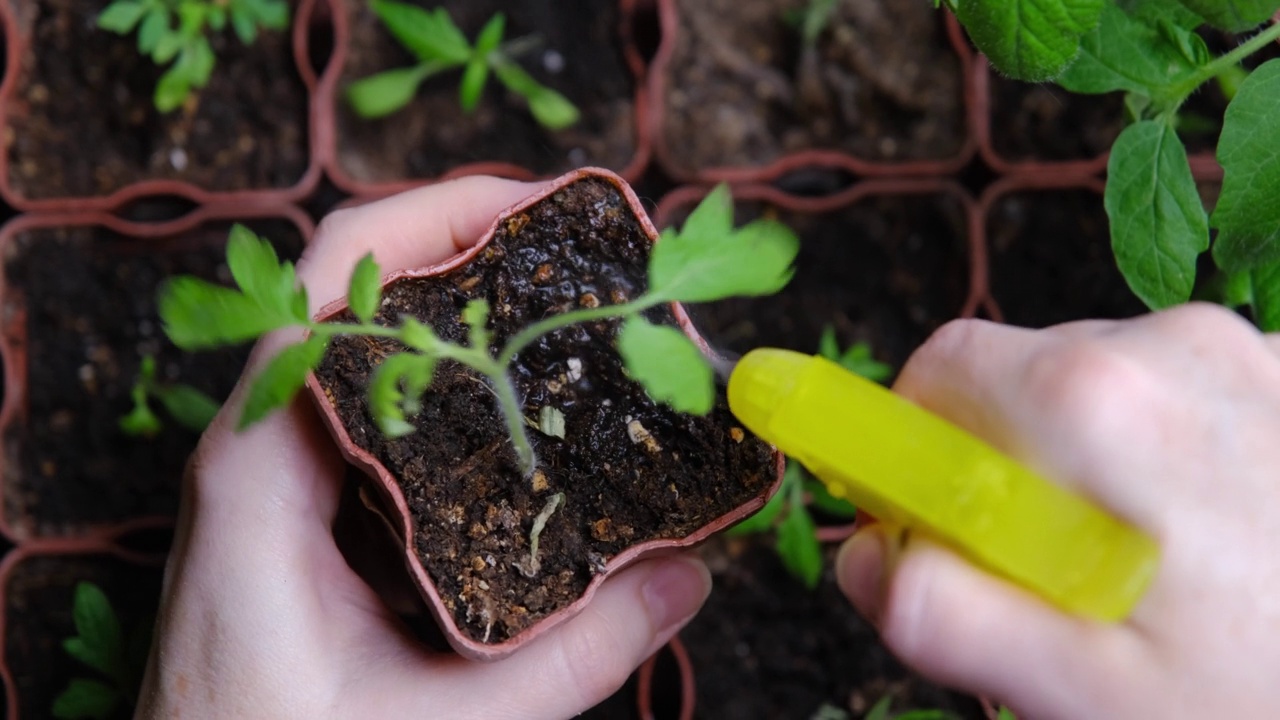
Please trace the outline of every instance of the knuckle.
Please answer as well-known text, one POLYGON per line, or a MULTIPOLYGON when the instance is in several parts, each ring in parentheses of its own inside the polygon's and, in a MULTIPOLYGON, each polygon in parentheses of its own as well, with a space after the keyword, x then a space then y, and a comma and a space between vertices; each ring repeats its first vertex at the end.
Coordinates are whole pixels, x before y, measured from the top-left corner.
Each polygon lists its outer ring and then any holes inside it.
POLYGON ((1148 385, 1147 372, 1134 360, 1094 340, 1046 349, 1032 356, 1028 363, 1022 385, 1024 397, 1032 406, 1056 421, 1055 426, 1071 428, 1076 432, 1096 431, 1104 434, 1118 427, 1130 426, 1149 416, 1149 396, 1144 390, 1148 385))
POLYGON ((559 676, 567 678, 584 707, 597 703, 606 698, 625 682, 632 669, 629 660, 634 654, 624 643, 620 634, 601 616, 597 616, 590 622, 581 623, 571 632, 562 633, 559 656, 564 671, 559 676))
POLYGON ((937 373, 939 368, 952 367, 958 358, 971 358, 982 343, 983 332, 986 327, 986 321, 970 319, 957 319, 949 321, 938 328, 912 353, 899 375, 897 388, 910 394, 915 386, 937 373))
POLYGON ((344 208, 332 211, 323 217, 318 224, 314 235, 317 242, 333 237, 341 237, 342 229, 350 224, 350 220, 355 208, 344 208))

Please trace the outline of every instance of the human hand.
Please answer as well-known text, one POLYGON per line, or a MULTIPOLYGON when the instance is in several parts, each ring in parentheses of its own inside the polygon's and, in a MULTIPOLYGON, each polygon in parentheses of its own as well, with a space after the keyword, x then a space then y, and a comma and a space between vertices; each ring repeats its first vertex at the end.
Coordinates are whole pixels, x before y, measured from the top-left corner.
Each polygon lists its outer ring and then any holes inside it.
MULTIPOLYGON (((248 387, 243 379, 200 443, 189 468, 175 540, 167 568, 157 630, 137 715, 142 718, 211 717, 312 718, 336 717, 545 718, 573 716, 608 697, 642 661, 665 643, 700 607, 711 586, 705 566, 688 556, 645 561, 605 582, 584 612, 505 660, 483 665, 429 650, 413 638, 340 554, 332 529, 346 466, 309 403, 301 400, 243 432, 233 430, 248 387)), ((312 311, 345 294, 352 267, 369 250, 386 272, 440 262, 477 241, 500 211, 533 193, 539 186, 487 178, 470 178, 424 188, 326 217, 298 266, 298 275, 309 291, 312 311)), ((265 338, 251 355, 244 377, 253 377, 281 348, 300 339, 300 331, 282 331, 265 338)))
POLYGON ((1058 482, 1076 490, 1153 535, 1162 549, 1161 567, 1146 596, 1125 623, 1109 625, 1066 615, 1026 592, 978 570, 924 537, 890 537, 876 525, 861 529, 842 549, 837 568, 841 586, 857 607, 878 625, 885 643, 908 664, 941 683, 1002 700, 1023 718, 1280 717, 1280 506, 1280 337, 1264 336, 1229 311, 1214 306, 1191 305, 1129 321, 1087 321, 1036 331, 973 320, 957 321, 941 329, 908 361, 895 387, 900 394, 967 429, 1058 482))

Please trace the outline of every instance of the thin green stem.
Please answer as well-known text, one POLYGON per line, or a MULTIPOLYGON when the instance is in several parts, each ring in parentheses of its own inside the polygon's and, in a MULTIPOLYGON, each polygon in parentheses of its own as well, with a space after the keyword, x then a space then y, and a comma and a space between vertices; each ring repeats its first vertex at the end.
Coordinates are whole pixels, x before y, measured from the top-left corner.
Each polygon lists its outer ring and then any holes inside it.
POLYGON ((571 311, 551 316, 524 328, 508 341, 496 359, 497 364, 505 369, 521 351, 544 335, 562 328, 594 320, 618 318, 636 314, 661 303, 661 299, 649 296, 642 296, 630 302, 571 311))
POLYGON ((526 479, 533 475, 537 462, 533 449, 525 428, 525 421, 517 394, 509 375, 505 371, 489 375, 491 383, 515 450, 517 460, 526 479))
POLYGON ((1211 62, 1193 71, 1184 79, 1176 82, 1169 87, 1169 95, 1176 101, 1173 106, 1180 106, 1183 101, 1202 84, 1214 78, 1258 51, 1280 38, 1280 23, 1274 23, 1233 50, 1215 59, 1211 62))
POLYGON ((398 339, 400 335, 400 329, 382 326, 372 323, 355 324, 347 323, 311 323, 306 326, 314 334, 330 338, 339 335, 351 335, 385 337, 398 339))

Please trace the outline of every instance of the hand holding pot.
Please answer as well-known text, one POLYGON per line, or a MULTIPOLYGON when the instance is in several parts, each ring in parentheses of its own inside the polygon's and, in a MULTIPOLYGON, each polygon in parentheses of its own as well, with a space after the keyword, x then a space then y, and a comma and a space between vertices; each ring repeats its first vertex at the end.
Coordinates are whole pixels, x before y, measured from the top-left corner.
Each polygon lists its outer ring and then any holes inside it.
MULTIPOLYGON (((243 432, 233 430, 248 386, 242 383, 203 439, 190 466, 149 667, 140 700, 139 717, 403 717, 413 715, 490 718, 569 717, 599 702, 621 685, 632 670, 670 638, 701 605, 709 589, 709 576, 701 563, 685 556, 642 562, 606 582, 584 612, 508 659, 482 665, 430 651, 411 637, 368 585, 345 563, 332 534, 345 465, 305 399, 243 432)), ((351 268, 369 250, 386 272, 437 263, 476 241, 501 210, 537 190, 536 186, 487 178, 469 178, 425 188, 329 216, 299 264, 299 275, 309 292, 312 311, 345 293, 351 268)), ((245 373, 253 377, 281 348, 298 339, 297 333, 280 332, 259 343, 245 373)))
POLYGON ((946 325, 909 360, 895 388, 899 393, 965 428, 1150 533, 1162 547, 1161 567, 1145 598, 1126 622, 1110 626, 1063 614, 1032 595, 981 572, 923 537, 890 537, 879 527, 864 528, 847 543, 837 564, 842 587, 903 660, 939 682, 999 699, 1030 718, 1280 716, 1274 669, 1280 666, 1280 554, 1280 442, 1280 338, 1262 335, 1231 312, 1213 306, 1191 305, 1129 321, 1086 321, 1035 331, 971 320, 946 325))

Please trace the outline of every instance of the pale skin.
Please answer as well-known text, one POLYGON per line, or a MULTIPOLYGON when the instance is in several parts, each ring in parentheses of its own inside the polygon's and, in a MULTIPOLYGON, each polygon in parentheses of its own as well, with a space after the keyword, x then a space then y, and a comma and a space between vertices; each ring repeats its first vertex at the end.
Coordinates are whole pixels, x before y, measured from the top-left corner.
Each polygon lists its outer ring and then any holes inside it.
MULTIPOLYGON (((841 586, 902 660, 939 682, 1008 703, 1023 719, 1280 717, 1280 477, 1280 343, 1218 307, 1191 306, 1126 322, 1081 322, 1035 332, 978 321, 956 321, 936 333, 905 366, 895 389, 1150 532, 1162 544, 1162 565, 1149 594, 1126 622, 1107 626, 1067 616, 1015 587, 980 572, 918 534, 891 538, 872 525, 848 541, 836 563, 841 586)), ((582 614, 502 662, 479 664, 429 650, 410 637, 370 587, 347 566, 332 537, 343 465, 310 405, 301 401, 242 434, 232 431, 246 389, 242 383, 202 441, 190 467, 138 718, 347 717, 568 718, 609 696, 635 667, 693 617, 711 587, 705 567, 691 556, 644 562, 609 580, 582 614)), ((385 271, 439 262, 475 242, 499 211, 536 191, 536 185, 475 177, 422 189, 327 217, 298 268, 314 309, 344 294, 350 269, 371 250, 385 271)), ((260 342, 245 373, 249 378, 297 334, 278 333, 260 342)))

